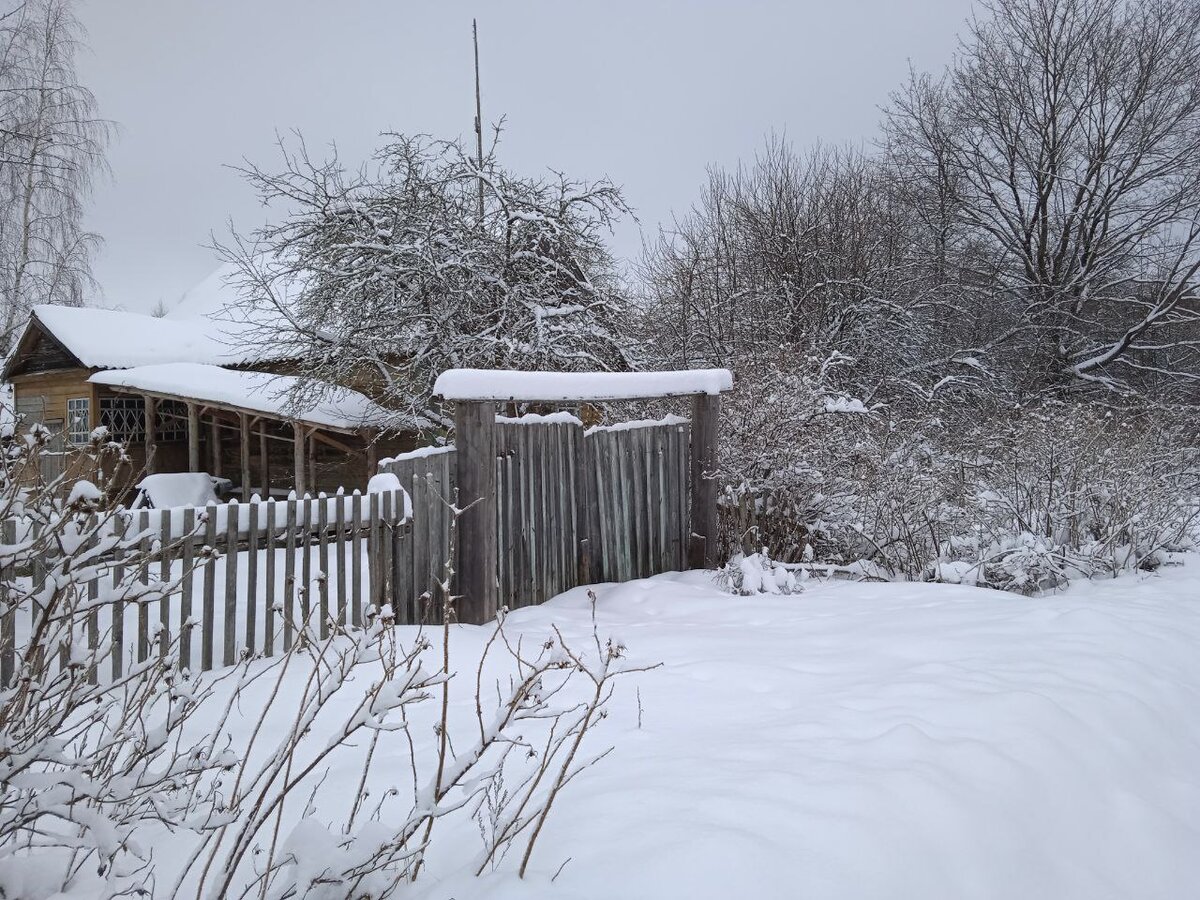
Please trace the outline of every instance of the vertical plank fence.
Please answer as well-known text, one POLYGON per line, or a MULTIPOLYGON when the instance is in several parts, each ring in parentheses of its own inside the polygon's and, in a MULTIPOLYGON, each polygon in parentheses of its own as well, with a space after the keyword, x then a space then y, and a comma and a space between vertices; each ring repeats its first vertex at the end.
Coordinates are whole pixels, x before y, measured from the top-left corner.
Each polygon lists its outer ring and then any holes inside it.
MULTIPOLYGON (((111 664, 89 676, 120 678, 129 663, 167 652, 170 640, 180 634, 179 666, 202 671, 236 663, 245 653, 273 655, 291 648, 306 633, 324 637, 332 624, 362 626, 370 608, 391 605, 397 624, 440 624, 451 557, 451 529, 458 498, 458 452, 452 447, 428 448, 384 462, 380 470, 394 474, 403 490, 210 505, 203 509, 142 510, 117 516, 113 526, 126 543, 114 549, 106 574, 85 588, 94 598, 123 580, 176 585, 168 599, 118 601, 91 615, 86 627, 88 645, 107 644, 111 664), (128 571, 126 546, 140 550, 136 571, 128 571)), ((689 567, 689 553, 706 552, 692 533, 693 489, 698 462, 691 450, 691 422, 680 418, 587 429, 568 416, 496 421, 488 482, 495 484, 488 528, 497 546, 495 571, 489 574, 498 605, 514 608, 536 604, 584 583, 629 580, 689 567)), ((8 684, 16 673, 25 626, 35 609, 0 620, 0 677, 8 684)), ((4 543, 15 542, 15 522, 1 523, 4 543)), ((35 581, 42 575, 35 564, 27 574, 35 581)))

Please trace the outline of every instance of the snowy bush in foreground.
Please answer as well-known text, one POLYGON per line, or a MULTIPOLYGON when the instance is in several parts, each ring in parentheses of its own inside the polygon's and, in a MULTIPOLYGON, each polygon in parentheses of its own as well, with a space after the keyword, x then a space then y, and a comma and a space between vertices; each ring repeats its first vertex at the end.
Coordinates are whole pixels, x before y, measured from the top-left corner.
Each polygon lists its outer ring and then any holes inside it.
MULTIPOLYGON (((291 603, 279 604, 280 619, 289 618, 296 638, 283 655, 265 659, 246 653, 234 668, 199 676, 179 669, 179 633, 155 632, 159 652, 142 661, 126 655, 121 676, 109 677, 112 633, 97 633, 98 611, 168 601, 182 581, 154 578, 161 549, 118 527, 119 510, 107 507, 103 488, 84 480, 68 491, 60 481, 42 481, 39 463, 48 433, 34 425, 25 436, 9 434, 0 472, 0 519, 18 522, 18 538, 0 545, 0 620, 15 654, 16 676, 0 688, 0 896, 37 900, 50 897, 183 896, 290 898, 384 898, 416 880, 445 819, 477 819, 483 847, 458 844, 448 851, 457 866, 479 873, 507 864, 524 876, 551 809, 567 783, 607 754, 586 749, 584 737, 606 715, 615 677, 633 671, 622 643, 593 631, 590 646, 572 646, 554 629, 538 647, 510 643, 502 616, 460 674, 452 657, 450 628, 397 632, 391 608, 370 609, 366 628, 348 628, 331 619, 324 640, 317 620, 298 620, 291 603), (473 697, 474 721, 451 720, 450 692, 473 697), (355 784, 321 791, 334 766, 359 773, 355 784), (10 628, 14 614, 31 623, 28 633, 10 628), (122 575, 114 572, 114 552, 121 554, 122 575)), ((100 473, 121 450, 97 435, 89 450, 100 473)), ((446 581, 435 586, 447 624, 455 615, 446 581)), ((199 565, 208 565, 214 554, 204 547, 199 565)))

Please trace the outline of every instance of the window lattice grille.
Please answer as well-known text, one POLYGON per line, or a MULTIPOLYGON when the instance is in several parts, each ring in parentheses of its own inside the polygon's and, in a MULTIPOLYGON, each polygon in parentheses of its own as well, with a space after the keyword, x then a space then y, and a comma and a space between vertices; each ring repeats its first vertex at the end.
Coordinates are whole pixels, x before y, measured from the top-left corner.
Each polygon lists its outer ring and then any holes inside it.
POLYGON ((70 443, 76 445, 87 444, 90 434, 90 398, 68 398, 67 403, 68 434, 70 443))
MULTIPOLYGON (((140 442, 145 440, 145 409, 143 399, 137 397, 117 396, 101 398, 100 405, 101 424, 109 430, 111 439, 126 442, 140 442)), ((162 442, 181 441, 186 439, 186 407, 177 401, 160 401, 157 406, 156 427, 156 439, 162 442)))

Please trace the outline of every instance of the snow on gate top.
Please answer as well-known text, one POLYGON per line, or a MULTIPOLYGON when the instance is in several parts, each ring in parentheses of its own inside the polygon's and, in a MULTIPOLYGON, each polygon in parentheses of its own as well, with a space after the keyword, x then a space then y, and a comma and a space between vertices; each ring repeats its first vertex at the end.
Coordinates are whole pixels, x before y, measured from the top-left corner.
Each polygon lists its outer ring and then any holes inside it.
POLYGON ((450 369, 438 376, 433 392, 447 400, 508 401, 571 401, 648 399, 703 394, 718 394, 732 389, 733 379, 729 369, 709 369, 645 372, 579 372, 573 373, 470 369, 450 369))

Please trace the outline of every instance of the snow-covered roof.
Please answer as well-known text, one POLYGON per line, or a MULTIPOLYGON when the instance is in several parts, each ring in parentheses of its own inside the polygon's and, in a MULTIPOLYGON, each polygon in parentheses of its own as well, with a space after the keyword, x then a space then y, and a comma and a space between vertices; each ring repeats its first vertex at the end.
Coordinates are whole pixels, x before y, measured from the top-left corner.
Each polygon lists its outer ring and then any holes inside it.
POLYGON ((734 381, 728 369, 709 369, 649 372, 595 372, 571 373, 468 369, 452 369, 443 372, 435 382, 434 393, 448 400, 545 401, 631 400, 702 394, 715 394, 730 390, 734 381))
POLYGON ((95 308, 36 305, 30 323, 38 323, 87 368, 121 368, 176 361, 199 363, 235 363, 228 347, 215 339, 208 329, 197 327, 195 322, 179 321, 128 312, 95 308))
MULTIPOLYGON (((395 420, 395 413, 381 407, 360 392, 326 384, 319 400, 294 409, 291 402, 302 379, 266 373, 225 369, 218 366, 190 363, 171 363, 99 372, 91 376, 90 382, 169 398, 235 408, 280 419, 296 420, 309 425, 345 431, 353 431, 363 427, 382 426, 395 420)), ((310 392, 322 386, 309 380, 307 386, 310 392)))
MULTIPOLYGON (((265 330, 284 328, 283 314, 271 307, 256 306, 252 311, 240 304, 231 266, 225 265, 216 270, 183 297, 181 301, 163 317, 112 309, 42 305, 34 306, 29 327, 40 327, 66 348, 84 367, 108 369, 181 362, 221 365, 244 365, 280 359, 282 355, 278 344, 255 338, 265 330)), ((287 301, 289 291, 277 286, 287 301)))

